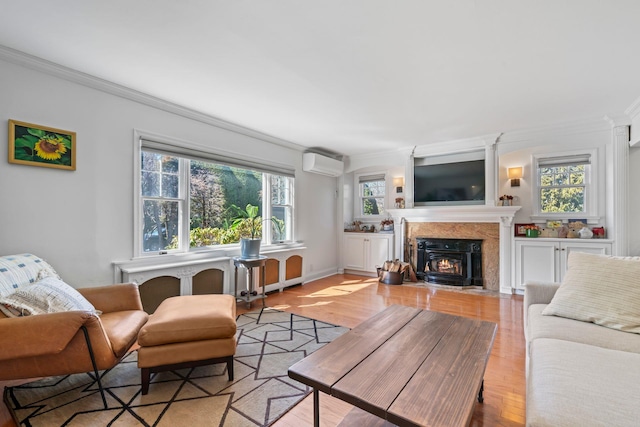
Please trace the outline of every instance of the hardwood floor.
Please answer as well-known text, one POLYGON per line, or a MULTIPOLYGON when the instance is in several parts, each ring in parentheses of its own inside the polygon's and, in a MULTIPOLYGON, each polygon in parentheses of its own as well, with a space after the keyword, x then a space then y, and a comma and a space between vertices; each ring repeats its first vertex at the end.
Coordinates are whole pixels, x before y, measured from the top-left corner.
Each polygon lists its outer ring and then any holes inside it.
MULTIPOLYGON (((498 330, 485 375, 484 404, 476 404, 470 426, 523 426, 525 421, 525 348, 522 319, 522 297, 517 295, 489 296, 408 285, 399 286, 379 284, 375 278, 352 275, 337 275, 287 289, 283 292, 269 294, 266 305, 277 309, 352 328, 389 305, 398 304, 496 322, 498 330)), ((275 423, 273 427, 301 427, 313 425, 313 409, 310 395, 275 423)), ((337 426, 351 409, 350 405, 320 393, 321 411, 321 426, 337 426)), ((15 427, 4 404, 0 405, 0 427, 15 427)), ((238 303, 238 314, 249 311, 244 303, 238 303)), ((0 387, 7 384, 0 382, 0 387)))
MULTIPOLYGON (((399 286, 378 284, 377 279, 353 275, 337 275, 288 289, 281 293, 270 294, 267 300, 268 306, 351 328, 390 305, 399 304, 495 322, 499 325, 498 330, 485 375, 484 403, 476 405, 470 425, 475 427, 486 426, 522 426, 525 422, 525 349, 522 318, 522 296, 513 295, 495 296, 482 296, 461 292, 454 292, 431 288, 405 285, 399 286)), ((275 423, 273 427, 300 427, 313 425, 313 409, 311 395, 275 423)), ((321 393, 321 422, 323 426, 336 426, 353 407, 345 403, 321 393)), ((247 311, 242 303, 238 310, 247 311)))

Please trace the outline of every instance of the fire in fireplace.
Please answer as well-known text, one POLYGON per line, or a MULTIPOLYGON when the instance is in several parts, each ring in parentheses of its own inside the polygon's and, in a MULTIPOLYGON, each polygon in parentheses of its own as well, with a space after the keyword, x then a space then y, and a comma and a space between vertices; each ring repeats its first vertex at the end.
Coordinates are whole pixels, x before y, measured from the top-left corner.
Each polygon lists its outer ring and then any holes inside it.
POLYGON ((416 273, 419 279, 432 283, 461 286, 474 285, 483 286, 482 271, 482 240, 458 239, 438 239, 417 237, 416 241, 417 245, 417 260, 416 273))

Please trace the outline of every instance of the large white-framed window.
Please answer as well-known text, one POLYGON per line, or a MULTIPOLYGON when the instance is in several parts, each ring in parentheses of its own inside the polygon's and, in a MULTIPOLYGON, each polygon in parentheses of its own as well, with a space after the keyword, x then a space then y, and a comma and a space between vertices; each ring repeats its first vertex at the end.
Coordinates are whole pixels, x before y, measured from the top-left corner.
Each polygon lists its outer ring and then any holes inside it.
POLYGON ((155 255, 160 253, 179 252, 208 249, 219 249, 238 243, 243 231, 242 224, 237 220, 247 216, 247 205, 256 206, 262 220, 260 228, 263 242, 272 243, 288 242, 294 240, 294 171, 283 165, 270 165, 248 158, 238 158, 218 150, 214 151, 182 141, 155 135, 140 134, 136 132, 136 145, 137 167, 135 173, 135 219, 136 223, 134 249, 136 256, 155 255))
POLYGON ((598 167, 597 150, 548 155, 533 155, 533 169, 535 184, 532 192, 534 212, 533 220, 548 218, 568 219, 572 218, 592 220, 598 220, 598 184, 597 175, 598 167))
POLYGON ((358 190, 358 194, 359 216, 363 218, 376 218, 386 215, 385 206, 387 183, 385 173, 377 173, 375 174, 361 175, 357 176, 358 190))

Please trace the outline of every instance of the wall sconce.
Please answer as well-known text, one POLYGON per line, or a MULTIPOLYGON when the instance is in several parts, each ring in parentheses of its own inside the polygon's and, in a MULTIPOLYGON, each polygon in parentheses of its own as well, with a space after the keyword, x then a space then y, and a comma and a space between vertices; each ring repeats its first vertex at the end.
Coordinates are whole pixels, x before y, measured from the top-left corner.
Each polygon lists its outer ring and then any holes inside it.
POLYGON ((393 178, 393 185, 396 189, 396 193, 403 193, 404 179, 403 177, 395 177, 397 178, 393 178))
POLYGON ((522 178, 523 172, 523 168, 521 167, 515 167, 511 168, 508 168, 508 177, 511 181, 511 187, 515 187, 520 186, 520 179, 522 178))

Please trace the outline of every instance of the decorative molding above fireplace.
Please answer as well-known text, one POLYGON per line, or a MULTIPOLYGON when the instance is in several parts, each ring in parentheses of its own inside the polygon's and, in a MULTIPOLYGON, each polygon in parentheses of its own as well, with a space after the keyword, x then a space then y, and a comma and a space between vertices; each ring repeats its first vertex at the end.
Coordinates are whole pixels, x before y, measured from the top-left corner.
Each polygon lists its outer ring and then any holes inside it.
POLYGON ((498 206, 476 205, 464 205, 460 206, 445 206, 423 207, 404 209, 388 209, 387 212, 395 219, 405 218, 406 221, 415 222, 496 222, 501 223, 506 226, 510 226, 513 219, 520 206, 498 206))

